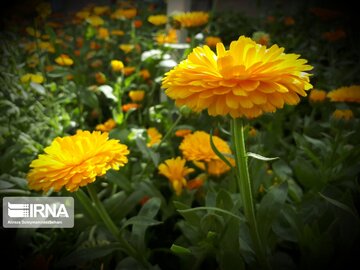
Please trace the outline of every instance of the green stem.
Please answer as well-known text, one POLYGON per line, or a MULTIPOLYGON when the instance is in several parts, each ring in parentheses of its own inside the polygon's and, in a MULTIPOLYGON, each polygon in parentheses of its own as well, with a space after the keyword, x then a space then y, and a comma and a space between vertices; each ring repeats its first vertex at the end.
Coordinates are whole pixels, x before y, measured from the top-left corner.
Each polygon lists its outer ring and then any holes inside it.
POLYGON ((98 197, 96 191, 93 186, 94 185, 89 184, 91 185, 87 185, 87 188, 90 196, 94 204, 97 211, 105 225, 122 246, 124 251, 130 256, 136 259, 144 265, 142 266, 149 267, 149 263, 143 255, 139 253, 135 250, 133 246, 132 246, 123 238, 121 233, 118 227, 116 226, 106 210, 104 206, 98 197))
POLYGON ((248 157, 246 151, 245 145, 244 128, 243 124, 242 119, 236 118, 232 120, 231 125, 232 139, 234 143, 235 151, 235 157, 236 167, 235 167, 237 183, 239 188, 243 204, 245 216, 248 222, 251 238, 254 246, 254 250, 258 259, 259 263, 266 269, 270 269, 265 253, 265 247, 264 247, 260 237, 256 216, 253 196, 253 192, 252 183, 250 179, 249 171, 248 166, 248 157))

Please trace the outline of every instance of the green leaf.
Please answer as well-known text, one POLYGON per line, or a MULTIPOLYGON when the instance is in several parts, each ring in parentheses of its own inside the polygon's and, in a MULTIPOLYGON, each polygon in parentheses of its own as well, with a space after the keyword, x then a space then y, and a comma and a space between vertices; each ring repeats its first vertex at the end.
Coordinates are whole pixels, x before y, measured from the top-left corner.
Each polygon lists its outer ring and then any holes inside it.
POLYGON ((98 99, 95 93, 86 89, 84 89, 80 91, 80 97, 82 102, 86 105, 91 108, 97 108, 99 106, 98 99))
POLYGON ((185 255, 191 254, 191 250, 189 249, 178 245, 172 244, 171 248, 169 249, 176 254, 182 255, 186 254, 185 255))
POLYGON ((230 194, 227 190, 223 189, 221 189, 218 193, 216 199, 216 205, 218 208, 225 209, 233 209, 234 205, 233 201, 230 194))
POLYGON ((191 208, 182 210, 178 210, 178 212, 182 214, 182 215, 188 213, 200 211, 206 210, 211 211, 220 212, 228 215, 237 219, 241 221, 245 221, 245 219, 230 212, 226 210, 215 207, 198 207, 194 208, 191 208))
POLYGON ((360 222, 359 216, 348 206, 345 204, 339 201, 326 196, 319 192, 319 195, 327 201, 337 207, 347 212, 356 218, 357 221, 360 222))
POLYGON ((148 227, 149 226, 153 226, 158 225, 163 223, 160 221, 155 220, 152 218, 151 218, 144 216, 134 216, 129 219, 122 225, 122 229, 130 225, 139 225, 148 227))
POLYGON ((247 156, 250 157, 256 158, 256 159, 264 161, 270 161, 279 159, 279 157, 275 157, 271 158, 265 157, 255 153, 249 152, 247 152, 247 156))
POLYGON ((200 221, 201 217, 200 218, 199 212, 193 211, 185 211, 187 210, 191 210, 191 208, 183 203, 178 201, 174 201, 173 203, 178 212, 182 215, 189 224, 194 226, 197 227, 200 225, 200 221))

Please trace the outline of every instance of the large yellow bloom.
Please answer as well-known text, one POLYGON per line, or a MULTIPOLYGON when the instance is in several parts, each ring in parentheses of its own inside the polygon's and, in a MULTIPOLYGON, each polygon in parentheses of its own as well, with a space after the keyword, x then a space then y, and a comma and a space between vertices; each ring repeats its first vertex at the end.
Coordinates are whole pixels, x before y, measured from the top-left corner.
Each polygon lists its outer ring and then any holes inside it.
POLYGON ((161 174, 165 176, 169 180, 172 185, 173 188, 178 196, 181 194, 183 187, 187 187, 187 182, 185 177, 189 174, 195 170, 193 169, 185 166, 186 160, 181 158, 182 157, 178 157, 170 159, 167 160, 163 163, 158 166, 159 172, 161 174))
POLYGON ((342 87, 332 91, 327 94, 327 95, 333 103, 334 102, 353 102, 360 103, 360 85, 352 85, 354 86, 346 87, 342 87))
POLYGON ((49 147, 45 148, 45 154, 42 154, 30 164, 31 170, 27 175, 28 183, 30 189, 47 191, 52 188, 58 192, 64 185, 69 192, 76 191, 79 187, 84 186, 95 181, 97 176, 102 176, 110 169, 118 170, 128 162, 126 155, 130 154, 127 146, 114 139, 108 139, 108 133, 103 133, 96 131, 92 132, 79 130, 75 135, 56 138, 49 147))
POLYGON ((167 16, 165 15, 152 15, 147 18, 147 19, 150 23, 157 26, 166 24, 167 22, 167 16))
POLYGON ((238 40, 231 43, 227 51, 222 43, 217 44, 217 55, 208 46, 196 47, 190 55, 173 69, 166 73, 161 86, 166 89, 166 94, 176 101, 177 106, 186 105, 197 112, 207 109, 210 115, 225 115, 230 114, 233 118, 244 116, 250 118, 256 117, 266 112, 273 112, 278 108, 282 108, 285 103, 292 105, 297 104, 300 100, 298 95, 307 96, 305 91, 313 88, 309 81, 309 74, 305 72, 312 69, 311 65, 306 65, 307 60, 299 59, 299 55, 283 53, 284 49, 274 45, 268 49, 248 38, 241 36, 238 40))
POLYGON ((201 26, 208 23, 209 18, 209 14, 206 12, 199 11, 196 11, 192 12, 184 12, 176 14, 173 17, 174 20, 180 23, 181 27, 185 28, 201 26))
MULTIPOLYGON (((214 175, 218 176, 230 170, 229 166, 224 163, 216 154, 212 149, 210 143, 210 135, 203 131, 197 131, 192 134, 186 135, 179 147, 182 152, 183 156, 189 161, 193 161, 195 165, 202 169, 207 171, 210 175, 214 175)), ((231 150, 227 143, 223 140, 217 136, 213 136, 213 141, 216 147, 220 152, 226 156, 231 154, 231 150)), ((230 163, 234 164, 234 159, 226 157, 230 163)))

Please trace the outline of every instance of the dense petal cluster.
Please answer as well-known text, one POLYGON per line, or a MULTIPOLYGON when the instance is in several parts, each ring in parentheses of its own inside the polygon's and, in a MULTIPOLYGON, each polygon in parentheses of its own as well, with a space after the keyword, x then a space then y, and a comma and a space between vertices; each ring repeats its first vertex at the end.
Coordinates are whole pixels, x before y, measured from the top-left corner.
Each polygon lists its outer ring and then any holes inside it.
POLYGON ((274 45, 268 48, 255 42, 249 38, 241 36, 238 40, 231 43, 227 51, 222 43, 217 43, 216 54, 207 46, 195 48, 189 56, 174 68, 165 74, 162 83, 162 88, 166 89, 166 94, 176 101, 177 106, 186 105, 197 112, 207 109, 209 114, 213 116, 220 115, 230 115, 235 118, 244 116, 250 118, 254 118, 266 112, 273 112, 278 108, 282 108, 285 104, 296 105, 300 100, 299 96, 307 96, 305 91, 312 88, 307 71, 312 69, 311 65, 306 65, 307 61, 299 58, 298 54, 285 54, 284 49, 274 45))
POLYGON ((167 160, 163 163, 158 166, 159 172, 161 174, 165 176, 170 182, 177 195, 180 195, 182 191, 183 187, 187 187, 187 182, 185 177, 189 174, 195 170, 193 169, 185 166, 186 160, 181 158, 182 157, 178 157, 176 158, 172 158, 167 160))
POLYGON ((330 92, 329 92, 327 96, 329 97, 331 101, 336 102, 353 102, 360 103, 360 85, 352 85, 354 86, 346 87, 342 87, 337 89, 330 92))
POLYGON ((180 23, 181 27, 186 28, 201 26, 207 24, 209 19, 209 15, 207 12, 199 11, 196 11, 192 12, 186 12, 175 14, 172 18, 179 23, 180 23))
POLYGON ((52 187, 57 192, 64 186, 70 192, 76 191, 79 187, 84 186, 95 181, 97 176, 102 176, 110 169, 118 170, 128 162, 127 156, 129 153, 127 146, 114 139, 108 139, 108 133, 102 133, 98 131, 91 132, 78 130, 76 135, 56 138, 45 150, 45 154, 42 154, 30 164, 31 169, 27 176, 29 189, 49 191, 52 187))

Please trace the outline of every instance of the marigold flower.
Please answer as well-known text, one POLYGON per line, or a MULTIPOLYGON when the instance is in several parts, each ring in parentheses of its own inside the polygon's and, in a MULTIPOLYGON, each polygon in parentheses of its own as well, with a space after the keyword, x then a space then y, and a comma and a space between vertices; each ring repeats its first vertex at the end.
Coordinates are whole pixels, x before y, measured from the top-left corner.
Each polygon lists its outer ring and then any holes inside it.
POLYGON ((128 162, 127 156, 129 153, 127 146, 114 139, 108 139, 108 133, 102 133, 98 131, 93 132, 78 130, 74 136, 58 137, 49 146, 44 149, 45 154, 41 154, 36 160, 32 161, 30 165, 31 169, 27 176, 29 189, 49 191, 52 187, 55 191, 59 191, 64 186, 68 191, 73 192, 79 188, 95 181, 97 176, 102 176, 110 169, 118 170, 128 162))
POLYGON ((331 91, 327 94, 327 97, 333 102, 353 102, 360 103, 360 85, 352 85, 354 86, 346 87, 341 87, 335 90, 331 91))
POLYGON ((177 43, 178 40, 176 31, 175 29, 171 29, 165 34, 161 32, 157 34, 156 34, 155 38, 156 42, 160 45, 167 43, 177 43))
POLYGON ((101 72, 97 72, 96 74, 95 72, 95 79, 98 84, 104 84, 106 81, 106 76, 105 74, 101 72))
POLYGON ((221 43, 221 39, 219 37, 213 36, 209 36, 205 38, 205 44, 210 47, 216 47, 217 42, 218 43, 221 43))
POLYGON ((133 23, 135 28, 140 28, 143 24, 144 23, 140 20, 134 20, 134 22, 133 23))
POLYGON ((118 60, 112 60, 110 64, 113 71, 116 72, 122 71, 124 69, 124 65, 122 61, 118 60))
POLYGON ((109 11, 110 10, 109 6, 97 6, 93 8, 93 10, 94 14, 98 15, 102 15, 109 11))
POLYGON ((327 95, 327 92, 323 90, 316 89, 312 89, 309 95, 309 100, 313 102, 321 102, 325 100, 327 95))
POLYGON ((109 37, 109 30, 107 28, 101 27, 98 30, 98 38, 101 39, 108 39, 109 37))
POLYGON ((101 124, 99 124, 94 128, 97 130, 104 132, 108 132, 112 130, 114 127, 115 129, 116 123, 114 119, 108 119, 105 123, 101 124))
POLYGON ((181 158, 182 157, 175 157, 177 158, 173 158, 166 160, 158 166, 159 173, 165 176, 170 182, 177 196, 181 195, 183 187, 187 186, 186 176, 194 171, 194 169, 185 166, 186 160, 181 158))
POLYGON ((53 45, 49 42, 42 42, 44 41, 38 43, 39 48, 43 51, 48 51, 46 52, 54 53, 55 51, 55 49, 53 45))
POLYGON ((257 132, 256 128, 252 127, 251 127, 248 132, 248 135, 251 137, 255 137, 256 136, 258 132, 257 132))
POLYGON ((84 19, 88 18, 90 16, 90 12, 87 10, 80 10, 82 11, 78 11, 75 15, 77 18, 84 19))
POLYGON ((126 112, 132 109, 136 109, 140 107, 140 105, 136 103, 130 103, 122 105, 122 111, 126 112))
POLYGON ((149 79, 151 75, 150 76, 150 72, 146 69, 142 69, 144 70, 140 70, 139 73, 141 77, 145 80, 149 79))
POLYGON ((129 96, 132 101, 135 102, 140 102, 144 99, 145 93, 145 91, 141 90, 133 90, 129 92, 129 96))
POLYGON ((134 45, 130 44, 121 44, 120 43, 119 48, 126 53, 128 53, 134 49, 134 45))
POLYGON ((32 82, 40 84, 44 81, 44 77, 40 74, 36 74, 28 73, 26 74, 22 76, 21 76, 20 80, 23 84, 24 83, 32 82))
POLYGON ((278 108, 282 108, 285 103, 295 106, 300 100, 298 95, 307 96, 305 91, 313 88, 309 81, 309 74, 305 72, 312 69, 305 59, 298 59, 300 55, 283 53, 284 49, 274 45, 268 48, 253 41, 249 38, 242 36, 238 40, 231 43, 230 47, 227 51, 222 43, 217 43, 217 56, 207 45, 195 48, 191 54, 174 68, 165 74, 162 82, 162 86, 169 97, 175 100, 177 106, 186 105, 196 112, 207 109, 210 116, 229 114, 235 118, 244 116, 250 118, 257 117, 266 112, 273 112, 278 108))
POLYGON ((114 19, 131 19, 136 16, 137 12, 137 9, 133 8, 129 8, 131 9, 118 9, 113 13, 111 14, 111 18, 114 19))
POLYGON ((69 56, 65 54, 61 54, 60 56, 55 59, 55 61, 58 65, 65 66, 69 66, 73 65, 74 62, 73 61, 69 56))
POLYGON ((192 133, 192 130, 188 129, 178 129, 180 130, 176 130, 175 135, 175 136, 180 137, 185 137, 187 135, 192 133))
POLYGON ((137 69, 135 67, 129 66, 128 67, 124 67, 123 71, 125 76, 127 76, 133 73, 135 73, 133 72, 137 69))
POLYGON ((209 19, 209 15, 207 12, 199 11, 196 11, 192 12, 186 12, 175 14, 172 18, 179 23, 180 23, 181 27, 186 28, 201 26, 207 24, 209 19))
POLYGON ((187 182, 187 188, 190 190, 192 190, 200 188, 204 183, 204 179, 200 178, 196 178, 187 182))
POLYGON ((86 21, 91 25, 96 27, 97 26, 103 25, 104 24, 104 20, 99 16, 95 15, 91 16, 90 16, 86 18, 86 21))
POLYGON ((157 144, 161 141, 162 137, 162 134, 154 127, 152 127, 147 129, 147 134, 150 140, 148 141, 147 146, 150 147, 151 147, 157 144))
POLYGON ((162 14, 160 15, 152 15, 147 18, 148 22, 150 22, 152 24, 157 26, 166 24, 168 19, 166 15, 162 15, 162 14))
POLYGON ((345 120, 347 121, 353 118, 354 116, 352 111, 350 110, 343 110, 337 109, 333 112, 332 117, 339 120, 345 120))

